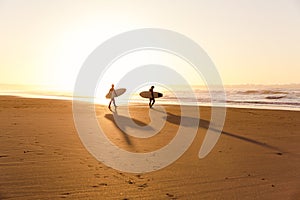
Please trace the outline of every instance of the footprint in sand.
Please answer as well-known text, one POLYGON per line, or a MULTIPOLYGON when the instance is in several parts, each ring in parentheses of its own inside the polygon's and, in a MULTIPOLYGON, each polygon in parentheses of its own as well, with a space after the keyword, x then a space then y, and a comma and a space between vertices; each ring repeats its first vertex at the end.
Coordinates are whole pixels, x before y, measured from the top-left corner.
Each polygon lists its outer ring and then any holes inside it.
POLYGON ((68 192, 64 193, 61 193, 62 197, 61 195, 61 198, 65 198, 69 195, 71 194, 68 192))
POLYGON ((91 187, 95 188, 100 186, 98 185, 94 185, 92 186, 91 187))
POLYGON ((94 174, 94 177, 97 178, 101 178, 100 175, 101 174, 94 174))
POLYGON ((172 194, 167 193, 165 194, 173 200, 178 199, 172 194))
POLYGON ((139 189, 143 189, 149 186, 147 185, 149 184, 145 183, 138 186, 139 189))

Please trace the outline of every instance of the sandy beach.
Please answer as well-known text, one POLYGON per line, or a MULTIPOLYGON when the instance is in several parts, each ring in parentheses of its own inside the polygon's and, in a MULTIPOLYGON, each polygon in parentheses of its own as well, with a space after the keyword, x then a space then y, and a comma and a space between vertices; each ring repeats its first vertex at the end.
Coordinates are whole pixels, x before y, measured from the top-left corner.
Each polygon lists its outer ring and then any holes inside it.
MULTIPOLYGON (((196 138, 188 150, 176 162, 161 170, 143 174, 137 174, 125 173, 108 167, 94 158, 86 149, 79 138, 74 124, 71 101, 22 98, 10 96, 0 96, 0 199, 124 199, 273 199, 300 199, 300 111, 294 111, 253 109, 228 108, 226 117, 225 126, 218 142, 210 154, 203 159, 198 159, 198 152, 210 121, 210 107, 200 107, 201 118, 196 138)), ((173 105, 165 105, 166 111, 171 114, 163 129, 157 136, 144 140, 124 135, 115 124, 110 110, 105 106, 97 106, 97 117, 105 129, 107 136, 113 143, 122 148, 134 152, 144 152, 151 151, 167 144, 174 135, 179 126, 176 122, 180 121, 180 107, 173 105)), ((133 116, 139 123, 146 124, 150 122, 147 116, 148 108, 143 106, 129 108, 133 116)))

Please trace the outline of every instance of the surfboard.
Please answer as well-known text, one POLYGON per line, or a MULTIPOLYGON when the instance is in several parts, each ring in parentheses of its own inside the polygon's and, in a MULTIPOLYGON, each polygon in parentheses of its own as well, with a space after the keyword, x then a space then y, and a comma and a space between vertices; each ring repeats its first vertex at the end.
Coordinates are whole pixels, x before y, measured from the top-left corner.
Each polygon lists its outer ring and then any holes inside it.
MULTIPOLYGON (((139 95, 144 98, 151 98, 151 92, 147 91, 144 91, 139 94, 139 95)), ((158 98, 163 97, 163 94, 158 92, 153 92, 154 98, 158 98)))
POLYGON ((107 93, 105 97, 108 99, 115 97, 117 97, 125 93, 126 91, 126 89, 124 88, 118 88, 120 89, 116 89, 115 92, 111 92, 107 93))

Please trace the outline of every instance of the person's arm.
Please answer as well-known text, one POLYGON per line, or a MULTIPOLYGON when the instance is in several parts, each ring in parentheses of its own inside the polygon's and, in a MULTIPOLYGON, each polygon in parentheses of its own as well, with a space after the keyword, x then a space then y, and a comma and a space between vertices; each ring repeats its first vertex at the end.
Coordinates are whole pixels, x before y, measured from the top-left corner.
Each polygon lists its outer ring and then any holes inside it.
POLYGON ((153 90, 151 90, 151 94, 152 98, 154 98, 154 94, 153 90))

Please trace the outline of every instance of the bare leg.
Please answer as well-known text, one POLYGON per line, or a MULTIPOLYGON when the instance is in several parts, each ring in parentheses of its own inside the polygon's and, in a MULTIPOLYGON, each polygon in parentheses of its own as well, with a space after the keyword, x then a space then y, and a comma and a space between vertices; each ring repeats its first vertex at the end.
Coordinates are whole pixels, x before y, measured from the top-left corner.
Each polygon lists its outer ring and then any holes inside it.
POLYGON ((109 103, 109 104, 108 108, 111 109, 112 98, 109 103))
POLYGON ((116 106, 117 108, 114 97, 112 100, 115 108, 116 106))
POLYGON ((152 108, 152 107, 155 102, 154 98, 150 98, 149 107, 152 108))
POLYGON ((155 101, 154 97, 152 100, 152 103, 151 107, 154 105, 155 101))

